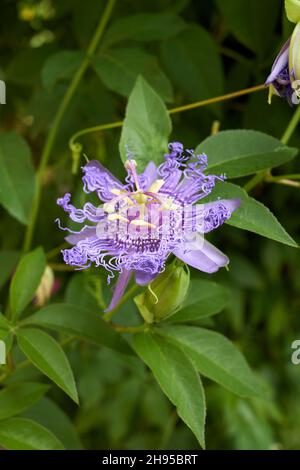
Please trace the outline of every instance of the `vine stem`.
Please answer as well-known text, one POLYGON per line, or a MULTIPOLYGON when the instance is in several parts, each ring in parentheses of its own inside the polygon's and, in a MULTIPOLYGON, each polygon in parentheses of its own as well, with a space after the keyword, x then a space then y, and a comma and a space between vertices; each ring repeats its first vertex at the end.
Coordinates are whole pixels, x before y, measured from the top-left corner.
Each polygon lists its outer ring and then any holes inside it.
MULTIPOLYGON (((280 177, 273 177, 269 169, 258 173, 251 179, 245 184, 244 189, 248 192, 254 188, 258 184, 264 180, 270 182, 274 182, 291 186, 299 186, 287 181, 286 177, 283 176, 284 182, 280 181, 280 177)), ((300 104, 294 113, 291 119, 280 140, 282 144, 287 145, 297 126, 300 120, 300 104)))
MULTIPOLYGON (((204 106, 221 102, 259 91, 266 89, 266 85, 262 84, 256 86, 244 89, 216 97, 191 103, 181 106, 172 108, 168 110, 169 114, 173 114, 197 108, 204 106)), ((122 127, 124 121, 118 121, 114 122, 91 127, 79 131, 72 136, 69 142, 69 146, 71 150, 73 150, 77 139, 82 136, 90 133, 97 132, 110 129, 122 127)))
POLYGON ((108 0, 104 11, 100 19, 100 21, 88 47, 86 56, 75 74, 63 98, 58 109, 43 149, 37 174, 36 183, 36 193, 32 204, 29 221, 25 235, 23 249, 25 251, 29 251, 31 244, 35 225, 39 209, 41 197, 42 177, 50 156, 58 131, 66 110, 90 62, 90 58, 94 53, 103 34, 112 12, 116 0, 108 0))
POLYGON ((299 122, 300 118, 300 107, 298 104, 298 107, 288 125, 284 133, 281 138, 281 142, 286 145, 289 141, 299 122))

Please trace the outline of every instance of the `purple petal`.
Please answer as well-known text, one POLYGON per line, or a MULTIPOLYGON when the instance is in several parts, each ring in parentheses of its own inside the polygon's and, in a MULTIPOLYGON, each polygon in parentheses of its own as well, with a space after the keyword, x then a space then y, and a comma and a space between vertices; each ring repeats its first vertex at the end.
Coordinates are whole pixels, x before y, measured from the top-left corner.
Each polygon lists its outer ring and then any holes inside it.
POLYGON ((121 299, 124 293, 130 279, 131 273, 133 272, 123 269, 121 273, 120 273, 116 284, 114 290, 112 298, 110 303, 108 307, 105 311, 107 312, 112 310, 117 306, 121 299))
POLYGON ((157 168, 154 162, 150 161, 146 167, 144 171, 144 172, 139 175, 139 179, 141 183, 141 186, 143 190, 147 190, 155 180, 159 177, 157 168))
POLYGON ((91 227, 85 226, 80 232, 69 235, 66 238, 65 236, 65 240, 69 243, 74 245, 78 243, 79 241, 89 237, 93 237, 96 236, 96 227, 91 227))
POLYGON ((229 261, 228 257, 210 243, 199 236, 198 240, 190 242, 188 241, 184 242, 182 247, 173 250, 174 255, 183 261, 187 264, 201 271, 208 273, 213 273, 217 271, 221 267, 228 265, 229 261))
POLYGON ((289 51, 290 42, 291 38, 289 38, 286 42, 281 49, 274 62, 272 67, 271 72, 267 79, 265 83, 267 85, 271 84, 278 76, 288 65, 289 51))
POLYGON ((135 271, 135 280, 138 285, 146 285, 153 281, 157 275, 158 274, 152 274, 148 272, 142 271, 135 271))
POLYGON ((83 167, 83 170, 85 174, 82 179, 84 184, 84 191, 88 193, 91 192, 96 191, 100 199, 105 202, 109 201, 116 196, 111 192, 112 189, 116 189, 123 190, 127 188, 111 173, 103 166, 97 161, 93 160, 83 167))

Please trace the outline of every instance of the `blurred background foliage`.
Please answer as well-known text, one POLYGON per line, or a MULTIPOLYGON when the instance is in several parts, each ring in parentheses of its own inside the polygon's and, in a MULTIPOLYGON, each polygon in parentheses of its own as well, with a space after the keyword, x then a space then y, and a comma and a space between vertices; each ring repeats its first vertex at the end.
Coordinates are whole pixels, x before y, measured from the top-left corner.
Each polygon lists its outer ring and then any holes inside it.
MULTIPOLYGON (((207 0, 118 0, 100 47, 91 59, 91 65, 80 84, 65 115, 44 177, 42 202, 34 237, 34 246, 42 245, 47 252, 62 244, 62 235, 53 220, 62 215, 56 205, 56 198, 69 190, 76 191, 78 203, 84 203, 80 175, 71 174, 72 160, 67 140, 81 128, 122 120, 128 96, 138 74, 142 74, 170 108, 263 83, 281 44, 290 34, 292 27, 286 20, 282 2, 275 0, 207 0)), ((268 379, 272 397, 271 401, 243 400, 205 379, 208 400, 207 443, 209 449, 300 449, 299 404, 300 368, 291 364, 291 342, 300 335, 300 253, 296 250, 225 225, 213 238, 231 260, 229 273, 224 270, 213 277, 229 287, 231 295, 226 310, 206 323, 230 338, 244 353, 252 367, 268 379)), ((69 345, 67 351, 78 385, 81 407, 77 407, 58 388, 52 387, 48 395, 23 413, 54 432, 67 448, 110 449, 186 449, 199 448, 196 439, 182 422, 145 367, 137 360, 77 341, 69 345)), ((44 142, 59 104, 73 75, 81 61, 105 5, 105 0, 39 0, 1 0, 0 78, 6 80, 7 104, 0 107, 2 132, 14 130, 24 137, 30 145, 34 166, 38 164, 44 142)), ((259 130, 280 138, 293 113, 287 103, 275 97, 271 108, 267 103, 267 92, 260 92, 220 104, 173 115, 173 140, 183 141, 187 147, 196 147, 210 132, 214 121, 219 120, 221 130, 244 128, 259 130)), ((93 269, 81 273, 59 272, 60 257, 53 258, 56 288, 53 298, 56 302, 66 300, 77 305, 102 307, 109 294, 104 275, 93 269)), ((300 189, 265 183, 256 187, 252 194, 271 208, 291 235, 297 239, 300 227, 299 211, 300 189)), ((1 240, 0 265, 1 305, 6 303, 8 278, 18 258, 24 235, 24 226, 1 208, 0 236, 1 240)), ((82 140, 87 157, 98 159, 116 174, 122 175, 122 165, 118 153, 120 130, 116 129, 89 135, 82 140)), ((137 310, 132 301, 128 301, 117 315, 118 322, 129 324, 137 310)), ((31 366, 17 372, 12 380, 27 379, 34 380, 41 374, 31 366)), ((281 173, 299 173, 298 159, 287 165, 281 173)), ((289 144, 299 147, 300 134, 297 130, 289 144)), ((193 271, 193 277, 209 277, 193 271)))

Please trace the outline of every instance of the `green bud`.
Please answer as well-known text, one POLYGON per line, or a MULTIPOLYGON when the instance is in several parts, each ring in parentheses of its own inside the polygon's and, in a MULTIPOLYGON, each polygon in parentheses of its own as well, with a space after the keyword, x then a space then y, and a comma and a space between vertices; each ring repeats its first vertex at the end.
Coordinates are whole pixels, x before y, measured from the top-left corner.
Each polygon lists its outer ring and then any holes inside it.
POLYGON ((286 13, 288 20, 294 23, 298 23, 300 20, 300 0, 285 0, 285 5, 286 13))
POLYGON ((147 323, 151 323, 159 321, 170 315, 180 308, 186 296, 188 290, 190 279, 189 271, 186 265, 177 259, 166 267, 165 271, 158 276, 148 287, 146 291, 135 297, 134 300, 142 316, 147 323))
POLYGON ((294 29, 291 39, 289 50, 289 69, 292 83, 294 80, 299 80, 300 78, 300 22, 298 22, 294 29))

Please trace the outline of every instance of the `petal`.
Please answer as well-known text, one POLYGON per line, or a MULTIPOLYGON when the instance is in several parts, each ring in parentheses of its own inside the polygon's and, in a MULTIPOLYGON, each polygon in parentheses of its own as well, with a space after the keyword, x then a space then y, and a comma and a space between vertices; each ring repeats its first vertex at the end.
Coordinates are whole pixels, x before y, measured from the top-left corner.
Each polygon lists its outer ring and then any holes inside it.
POLYGON ((140 183, 143 190, 147 190, 155 180, 159 177, 157 168, 154 162, 150 161, 146 167, 143 173, 142 172, 139 176, 140 183))
POLYGON ((91 227, 85 226, 81 231, 67 236, 65 239, 67 242, 74 245, 78 243, 79 241, 84 239, 90 237, 96 236, 96 227, 91 227))
POLYGON ((70 204, 71 197, 71 193, 67 193, 61 198, 57 199, 57 203, 64 211, 68 213, 70 218, 74 221, 80 223, 84 222, 86 220, 97 222, 101 220, 104 215, 104 210, 100 207, 96 207, 91 203, 85 203, 82 209, 77 209, 74 205, 70 204))
POLYGON ((110 303, 108 307, 105 311, 107 312, 112 310, 117 306, 121 299, 129 282, 132 271, 127 270, 123 269, 121 273, 120 273, 116 284, 114 290, 112 298, 110 303))
POLYGON ((135 280, 138 285, 146 285, 153 281, 158 274, 152 274, 148 272, 142 271, 135 271, 135 280))
POLYGON ((216 229, 229 219, 234 211, 240 206, 241 200, 239 199, 233 199, 229 200, 221 199, 216 201, 204 204, 197 204, 193 206, 188 206, 184 211, 184 226, 187 233, 195 232, 206 233, 216 229))
POLYGON ((102 165, 96 160, 93 160, 83 167, 84 174, 83 178, 84 187, 84 191, 88 193, 91 192, 96 191, 100 199, 105 202, 109 201, 116 196, 110 191, 113 189, 125 190, 127 188, 119 180, 102 165))
POLYGON ((290 37, 286 42, 281 49, 274 62, 272 67, 271 72, 267 79, 265 83, 267 85, 271 84, 284 69, 288 66, 289 55, 290 37))
POLYGON ((187 264, 201 271, 208 273, 213 273, 217 271, 221 267, 228 265, 229 261, 228 257, 210 243, 204 239, 204 238, 197 234, 194 241, 185 241, 182 247, 173 250, 174 255, 183 261, 187 264))

